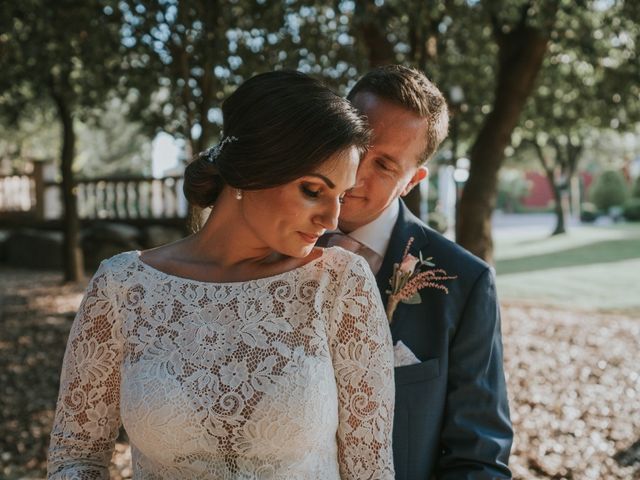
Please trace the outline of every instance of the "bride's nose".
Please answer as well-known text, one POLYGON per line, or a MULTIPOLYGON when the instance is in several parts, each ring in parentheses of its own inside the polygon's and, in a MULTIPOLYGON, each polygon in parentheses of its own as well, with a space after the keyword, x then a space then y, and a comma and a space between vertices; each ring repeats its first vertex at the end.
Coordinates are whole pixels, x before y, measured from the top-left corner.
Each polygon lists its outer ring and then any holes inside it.
POLYGON ((337 229, 338 223, 338 218, 340 211, 340 201, 337 197, 335 201, 329 202, 325 205, 323 205, 322 210, 317 214, 315 219, 315 223, 321 226, 326 230, 333 230, 337 229))

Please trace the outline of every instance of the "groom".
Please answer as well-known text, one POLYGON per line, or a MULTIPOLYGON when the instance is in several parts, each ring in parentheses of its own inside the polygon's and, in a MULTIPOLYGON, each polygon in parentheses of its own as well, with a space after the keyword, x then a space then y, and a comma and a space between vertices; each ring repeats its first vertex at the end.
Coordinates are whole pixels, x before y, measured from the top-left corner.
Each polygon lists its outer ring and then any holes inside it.
POLYGON ((387 303, 387 292, 394 263, 399 263, 410 237, 415 238, 409 253, 431 257, 434 264, 456 278, 445 282, 449 292, 433 289, 422 289, 420 304, 398 304, 390 330, 395 345, 400 340, 415 356, 413 363, 395 368, 396 396, 393 444, 396 479, 481 479, 512 478, 507 464, 513 436, 510 422, 503 366, 499 310, 492 271, 487 264, 434 231, 409 212, 400 198, 428 176, 425 163, 447 134, 448 112, 442 93, 420 71, 394 65, 373 70, 359 80, 348 97, 358 110, 367 117, 374 134, 371 147, 359 166, 357 186, 346 196, 339 220, 340 230, 359 244, 376 275, 383 302, 387 303))

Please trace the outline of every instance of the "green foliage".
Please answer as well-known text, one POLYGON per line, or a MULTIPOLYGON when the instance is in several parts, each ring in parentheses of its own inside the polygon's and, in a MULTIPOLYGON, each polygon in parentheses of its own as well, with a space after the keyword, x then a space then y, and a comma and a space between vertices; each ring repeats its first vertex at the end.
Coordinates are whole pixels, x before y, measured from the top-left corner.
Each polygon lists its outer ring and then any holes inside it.
POLYGON ((638 176, 635 180, 631 193, 632 198, 640 198, 640 176, 638 176))
POLYGON ((123 43, 127 46, 125 60, 130 71, 120 84, 124 93, 129 95, 132 117, 147 126, 151 132, 162 130, 189 141, 193 152, 202 150, 218 137, 221 126, 221 103, 242 81, 257 73, 275 69, 295 69, 322 77, 335 87, 344 87, 348 80, 357 77, 358 71, 352 67, 360 61, 353 48, 353 39, 349 34, 349 17, 337 6, 327 5, 323 2, 256 2, 252 0, 240 0, 232 2, 201 0, 186 0, 178 2, 158 2, 154 0, 122 0, 116 5, 123 17, 123 43))
POLYGON ((597 177, 590 192, 591 201, 596 205, 599 210, 606 212, 613 207, 619 207, 623 205, 628 195, 628 188, 625 180, 622 174, 616 170, 606 170, 597 177))
POLYGON ((627 200, 624 205, 623 214, 624 218, 630 221, 636 222, 640 222, 640 197, 634 197, 627 200))
POLYGON ((115 11, 106 9, 104 0, 88 0, 79 3, 73 0, 61 0, 52 3, 44 0, 33 0, 22 2, 2 2, 0 15, 0 68, 0 112, 7 121, 15 121, 34 103, 45 107, 53 105, 59 100, 69 106, 76 116, 83 116, 84 112, 76 111, 78 105, 97 107, 108 92, 116 85, 120 75, 120 30, 121 20, 115 11))
POLYGON ((50 108, 38 108, 38 105, 31 105, 22 111, 20 117, 12 123, 6 118, 0 123, 4 128, 0 127, 0 162, 9 167, 7 170, 23 171, 28 161, 33 159, 44 160, 50 160, 55 158, 60 150, 60 126, 56 118, 56 112, 50 108))
POLYGON ((584 223, 593 223, 597 219, 599 215, 598 208, 593 203, 587 202, 581 203, 580 212, 580 221, 584 223))
POLYGON ((132 122, 127 116, 127 105, 118 98, 113 98, 105 103, 103 112, 86 124, 77 124, 78 138, 78 152, 74 166, 79 177, 92 178, 113 175, 142 174, 151 175, 151 140, 146 133, 144 127, 138 122, 132 122))
MULTIPOLYGON (((76 149, 75 135, 78 125, 103 116, 103 104, 122 74, 120 33, 121 19, 115 10, 110 10, 102 0, 90 0, 79 3, 72 0, 63 0, 52 3, 41 0, 24 2, 2 2, 0 9, 0 58, 0 120, 8 133, 6 139, 0 137, 0 155, 10 159, 11 163, 19 163, 21 157, 57 159, 64 142, 53 137, 65 134, 60 124, 66 124, 67 154, 72 157, 76 149)), ((107 128, 117 127, 110 124, 107 128)))
POLYGON ((640 120, 639 85, 637 81, 637 69, 630 65, 637 64, 638 46, 635 41, 640 33, 639 14, 628 5, 633 2, 619 0, 610 2, 606 9, 589 3, 584 5, 558 9, 556 22, 557 30, 552 31, 551 40, 536 92, 530 101, 521 126, 515 136, 516 144, 519 137, 534 139, 544 146, 547 138, 558 138, 561 143, 579 144, 591 129, 604 129, 609 128, 627 130, 640 120))
POLYGON ((0 106, 0 116, 15 124, 22 117, 28 106, 36 106, 54 110, 61 126, 61 139, 60 162, 62 180, 63 226, 65 246, 65 281, 80 281, 83 276, 82 258, 80 248, 76 195, 73 188, 73 171, 76 152, 76 135, 75 122, 85 120, 94 114, 117 84, 122 72, 121 37, 121 17, 102 0, 60 0, 53 2, 42 0, 27 0, 19 2, 0 2, 0 106))
POLYGON ((507 212, 514 212, 519 210, 520 202, 529 192, 531 188, 531 183, 526 179, 523 171, 516 169, 503 169, 500 173, 499 178, 498 193, 496 203, 497 208, 501 209, 507 212))
POLYGON ((531 147, 549 178, 554 178, 550 185, 554 190, 571 181, 586 156, 591 155, 602 143, 600 132, 609 129, 620 137, 622 132, 633 130, 640 118, 640 109, 637 68, 629 68, 627 63, 636 63, 638 41, 631 40, 640 34, 637 12, 630 8, 630 1, 611 1, 605 9, 590 3, 562 7, 558 10, 556 22, 535 93, 529 101, 521 121, 512 138, 514 147, 531 147))

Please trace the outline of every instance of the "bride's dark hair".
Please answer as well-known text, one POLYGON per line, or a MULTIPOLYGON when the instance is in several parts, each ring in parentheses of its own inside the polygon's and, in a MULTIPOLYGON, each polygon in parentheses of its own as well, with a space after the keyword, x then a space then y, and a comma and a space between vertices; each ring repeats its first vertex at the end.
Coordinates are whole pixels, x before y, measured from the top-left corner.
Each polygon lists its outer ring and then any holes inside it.
POLYGON ((293 71, 279 71, 256 75, 242 84, 222 103, 224 137, 236 137, 227 141, 212 163, 206 152, 200 153, 187 167, 185 173, 184 192, 190 203, 203 207, 212 205, 225 184, 242 190, 255 190, 282 185, 311 172, 331 156, 354 145, 361 153, 366 150, 370 137, 366 123, 349 102, 330 90, 320 82, 302 73, 293 71))

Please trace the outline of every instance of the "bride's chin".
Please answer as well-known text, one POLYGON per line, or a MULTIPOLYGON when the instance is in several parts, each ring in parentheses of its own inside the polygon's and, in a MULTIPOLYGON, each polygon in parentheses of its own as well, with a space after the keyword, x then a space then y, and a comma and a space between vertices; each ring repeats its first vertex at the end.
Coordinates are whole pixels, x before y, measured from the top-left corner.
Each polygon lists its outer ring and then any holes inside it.
POLYGON ((301 250, 299 255, 297 256, 300 258, 302 258, 308 256, 313 250, 314 246, 312 245, 308 246, 307 246, 302 249, 301 250))
POLYGON ((313 251, 314 245, 306 245, 293 252, 289 255, 295 257, 299 258, 303 258, 307 256, 313 251))
POLYGON ((274 251, 279 252, 279 254, 288 257, 299 258, 303 258, 309 255, 312 251, 314 247, 313 245, 307 245, 299 246, 301 245, 293 246, 290 245, 284 248, 274 248, 272 247, 274 251))

